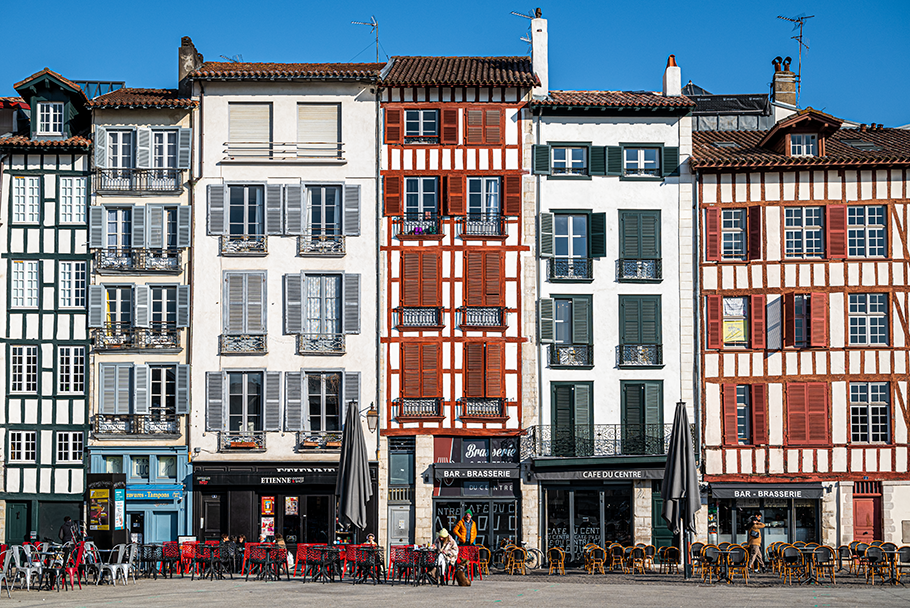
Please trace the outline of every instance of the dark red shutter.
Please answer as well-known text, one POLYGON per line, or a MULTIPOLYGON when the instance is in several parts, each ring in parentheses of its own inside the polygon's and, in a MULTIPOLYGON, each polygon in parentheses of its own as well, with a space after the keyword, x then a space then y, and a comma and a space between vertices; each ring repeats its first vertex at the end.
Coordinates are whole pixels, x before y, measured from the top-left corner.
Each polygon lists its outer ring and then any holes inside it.
POLYGON ((722 296, 716 295, 706 296, 706 336, 707 348, 712 349, 718 349, 722 348, 722 325, 723 321, 722 306, 722 296))
POLYGON ((499 343, 487 343, 486 350, 485 383, 486 397, 491 398, 500 398, 504 397, 503 384, 503 345, 499 343))
POLYGON ((482 144, 484 140, 484 121, 483 110, 479 109, 466 109, 466 144, 473 145, 482 144))
POLYGON ((807 392, 805 383, 789 383, 787 386, 787 411, 788 443, 792 445, 801 445, 806 443, 808 436, 806 423, 807 419, 806 415, 807 409, 807 392))
POLYGON ((456 172, 446 177, 447 185, 447 211, 448 215, 456 216, 465 215, 466 211, 465 204, 465 176, 456 172))
POLYGON ((503 209, 506 216, 519 216, 521 213, 521 203, 522 179, 521 175, 506 175, 503 179, 504 201, 503 209))
POLYGON ((707 208, 705 214, 705 260, 721 260, 721 237, 720 210, 716 208, 707 208))
POLYGON ((762 207, 755 206, 748 209, 748 219, 749 241, 748 260, 758 260, 762 258, 762 243, 763 239, 762 226, 762 207))
POLYGON ((386 216, 400 216, 402 213, 402 180, 401 176, 393 175, 387 175, 383 177, 385 204, 384 205, 386 216))
POLYGON ((829 205, 827 208, 827 240, 828 258, 847 258, 846 224, 846 206, 842 205, 829 205))
POLYGON ((401 350, 402 363, 401 372, 401 386, 402 396, 408 398, 417 398, 422 397, 420 388, 421 376, 420 345, 416 343, 401 343, 401 350))
POLYGON ((420 252, 403 252, 401 257, 402 261, 402 267, 400 281, 400 293, 401 305, 407 307, 417 307, 421 306, 421 300, 420 296, 421 290, 421 272, 420 268, 421 256, 420 252))
POLYGON ((723 423, 723 441, 725 445, 738 445, 738 416, 737 409, 736 384, 722 384, 723 423))
POLYGON ((765 295, 752 295, 750 301, 750 310, 751 348, 757 350, 766 349, 766 332, 767 328, 765 299, 765 295))
POLYGON ((438 344, 422 344, 421 363, 422 397, 428 398, 440 397, 439 366, 439 360, 440 348, 438 344))
POLYGON ((795 294, 791 292, 782 294, 782 310, 784 334, 784 346, 795 346, 795 294))
POLYGON ((483 285, 484 285, 484 306, 499 307, 503 305, 502 288, 502 261, 503 257, 501 252, 486 252, 484 256, 483 285))
POLYGON ((386 123, 385 134, 385 142, 390 144, 399 143, 402 141, 402 109, 386 109, 385 112, 386 123))
POLYGON ((500 144, 502 141, 503 126, 502 111, 499 109, 487 109, 484 114, 485 144, 500 144))
POLYGON ((421 257, 420 286, 420 306, 429 307, 440 306, 440 301, 441 289, 439 277, 439 265, 440 255, 435 252, 422 252, 421 257))
POLYGON ((469 251, 465 253, 465 306, 478 307, 484 305, 484 258, 483 253, 475 251, 469 251))
POLYGON ((441 110, 441 138, 440 143, 453 145, 458 143, 458 113, 457 109, 451 108, 441 110))
POLYGON ((810 315, 810 345, 814 347, 828 347, 828 295, 825 293, 811 293, 809 301, 810 315))
POLYGON ((480 398, 484 397, 484 377, 485 373, 484 356, 484 347, 483 343, 477 342, 475 343, 466 343, 464 347, 464 357, 465 361, 464 368, 464 396, 472 398, 480 398))
POLYGON ((767 399, 767 386, 764 384, 752 384, 751 389, 752 429, 752 445, 766 445, 768 441, 767 399))
POLYGON ((807 443, 816 444, 829 444, 828 435, 829 423, 827 385, 826 383, 807 383, 806 412, 807 443))

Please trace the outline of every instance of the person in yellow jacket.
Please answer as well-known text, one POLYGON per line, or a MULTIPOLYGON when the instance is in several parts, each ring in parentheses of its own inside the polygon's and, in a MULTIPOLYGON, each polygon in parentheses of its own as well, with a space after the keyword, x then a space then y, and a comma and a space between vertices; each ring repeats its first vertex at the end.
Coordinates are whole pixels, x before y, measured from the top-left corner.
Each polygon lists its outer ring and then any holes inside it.
POLYGON ((459 545, 473 545, 475 542, 477 534, 477 528, 476 524, 472 519, 472 512, 469 508, 465 513, 464 517, 457 523, 453 529, 453 533, 459 541, 459 545))

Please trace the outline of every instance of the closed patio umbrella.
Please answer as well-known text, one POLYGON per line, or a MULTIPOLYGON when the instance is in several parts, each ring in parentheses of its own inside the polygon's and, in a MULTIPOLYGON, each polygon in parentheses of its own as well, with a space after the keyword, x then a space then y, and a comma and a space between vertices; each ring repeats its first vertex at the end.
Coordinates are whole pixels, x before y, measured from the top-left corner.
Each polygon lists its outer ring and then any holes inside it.
POLYGON ((662 515, 669 529, 675 534, 680 534, 681 545, 680 550, 683 561, 683 570, 687 579, 689 575, 686 562, 687 558, 686 530, 695 534, 695 513, 700 509, 701 505, 695 459, 685 403, 679 402, 676 407, 669 445, 665 470, 661 488, 663 503, 662 515))
POLYGON ((364 529, 367 524, 367 504, 372 496, 372 491, 366 445, 357 407, 354 403, 349 405, 344 426, 340 458, 335 493, 338 498, 338 512, 342 523, 346 520, 359 529, 364 529))

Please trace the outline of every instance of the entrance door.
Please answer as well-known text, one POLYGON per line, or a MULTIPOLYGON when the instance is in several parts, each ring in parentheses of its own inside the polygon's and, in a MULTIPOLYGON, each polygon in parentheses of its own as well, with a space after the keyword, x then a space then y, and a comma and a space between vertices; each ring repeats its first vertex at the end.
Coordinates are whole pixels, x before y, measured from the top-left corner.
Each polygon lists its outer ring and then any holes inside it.
POLYGON ((10 544, 20 544, 25 538, 29 531, 29 507, 28 503, 8 502, 6 518, 7 523, 6 528, 6 542, 10 544))
POLYGON ((162 512, 158 511, 152 513, 152 522, 148 534, 152 540, 147 542, 160 543, 173 541, 177 540, 177 512, 162 512))
POLYGON ((204 540, 219 540, 221 534, 224 522, 223 517, 222 502, 223 496, 219 494, 210 494, 202 496, 202 535, 204 540))
POLYGON ((311 543, 328 544, 333 542, 334 538, 333 530, 335 505, 334 504, 334 496, 322 495, 311 495, 306 497, 306 510, 305 514, 306 520, 304 532, 304 543, 311 543))
POLYGON ((130 538, 130 542, 137 543, 156 542, 147 538, 145 534, 145 513, 141 511, 139 512, 132 512, 128 513, 128 517, 130 538))
POLYGON ((662 514, 663 506, 663 500, 660 491, 660 482, 654 482, 652 490, 652 544, 657 548, 665 546, 678 545, 678 543, 674 543, 674 536, 667 526, 662 514))
POLYGON ((854 540, 866 543, 870 543, 874 540, 879 540, 882 538, 881 527, 881 496, 854 496, 853 500, 854 512, 854 540))
POLYGON ((409 544, 413 544, 412 525, 412 508, 409 506, 395 506, 389 505, 389 524, 388 539, 390 545, 409 544))
POLYGON ((594 490, 574 491, 573 516, 574 535, 573 542, 573 559, 577 560, 582 558, 584 546, 590 543, 602 545, 601 524, 601 492, 594 490))

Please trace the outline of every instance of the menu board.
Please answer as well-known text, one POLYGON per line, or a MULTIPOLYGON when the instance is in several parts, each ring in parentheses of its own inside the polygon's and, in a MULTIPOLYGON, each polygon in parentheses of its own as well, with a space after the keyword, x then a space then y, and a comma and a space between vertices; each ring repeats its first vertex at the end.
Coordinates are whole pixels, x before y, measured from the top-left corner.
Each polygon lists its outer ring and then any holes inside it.
POLYGON ((110 530, 110 489, 90 489, 90 501, 89 530, 105 531, 110 530))

